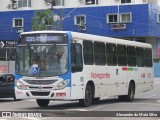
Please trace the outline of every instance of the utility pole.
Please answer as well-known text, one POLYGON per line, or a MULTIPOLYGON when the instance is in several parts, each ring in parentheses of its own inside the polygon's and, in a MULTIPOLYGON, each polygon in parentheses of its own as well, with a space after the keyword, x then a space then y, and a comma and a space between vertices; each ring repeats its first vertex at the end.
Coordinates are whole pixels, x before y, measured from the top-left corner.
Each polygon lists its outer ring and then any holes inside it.
POLYGON ((62 21, 63 17, 62 19, 63 12, 63 9, 61 7, 60 11, 60 15, 59 26, 59 30, 62 30, 62 21))
POLYGON ((55 1, 56 0, 47 0, 51 5, 51 9, 50 7, 51 11, 51 17, 54 21, 54 17, 53 19, 54 15, 54 11, 53 8, 55 1))
POLYGON ((52 18, 54 14, 53 8, 55 0, 51 0, 50 2, 51 4, 51 6, 52 18))

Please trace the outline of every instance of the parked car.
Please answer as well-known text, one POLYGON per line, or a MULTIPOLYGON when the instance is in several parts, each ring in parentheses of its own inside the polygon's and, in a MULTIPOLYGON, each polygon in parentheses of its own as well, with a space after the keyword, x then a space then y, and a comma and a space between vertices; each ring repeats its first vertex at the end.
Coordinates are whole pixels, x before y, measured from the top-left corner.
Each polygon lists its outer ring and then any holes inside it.
POLYGON ((0 73, 0 98, 14 98, 14 100, 16 100, 15 95, 14 84, 15 86, 14 82, 15 84, 15 78, 13 74, 4 73, 0 73))

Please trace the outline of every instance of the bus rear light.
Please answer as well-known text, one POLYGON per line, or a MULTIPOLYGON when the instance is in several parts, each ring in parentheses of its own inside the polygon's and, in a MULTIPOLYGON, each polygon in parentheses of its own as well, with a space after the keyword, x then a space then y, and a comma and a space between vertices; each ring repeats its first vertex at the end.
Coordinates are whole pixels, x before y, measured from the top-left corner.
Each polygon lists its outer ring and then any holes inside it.
POLYGON ((60 96, 58 97, 62 96, 66 96, 66 93, 56 93, 56 96, 60 96))

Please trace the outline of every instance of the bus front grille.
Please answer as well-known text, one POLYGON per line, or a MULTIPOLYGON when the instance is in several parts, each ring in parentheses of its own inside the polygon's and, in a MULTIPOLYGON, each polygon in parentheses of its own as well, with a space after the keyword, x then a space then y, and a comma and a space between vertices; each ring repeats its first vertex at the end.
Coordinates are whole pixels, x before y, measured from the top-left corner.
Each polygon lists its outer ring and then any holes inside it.
POLYGON ((57 81, 59 80, 23 80, 29 84, 36 85, 43 85, 52 84, 56 82, 57 81))
POLYGON ((49 92, 37 92, 33 91, 30 93, 34 96, 47 96, 51 93, 49 92))

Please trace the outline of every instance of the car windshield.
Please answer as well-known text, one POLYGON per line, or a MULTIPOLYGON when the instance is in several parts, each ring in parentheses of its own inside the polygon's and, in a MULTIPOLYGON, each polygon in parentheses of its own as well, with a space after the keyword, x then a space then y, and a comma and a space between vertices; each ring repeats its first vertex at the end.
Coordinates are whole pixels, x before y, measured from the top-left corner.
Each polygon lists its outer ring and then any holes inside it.
POLYGON ((57 76, 66 73, 68 69, 68 49, 67 44, 46 44, 31 44, 29 45, 21 45, 17 46, 17 55, 16 72, 19 74, 26 76, 38 76, 42 77, 57 76))

